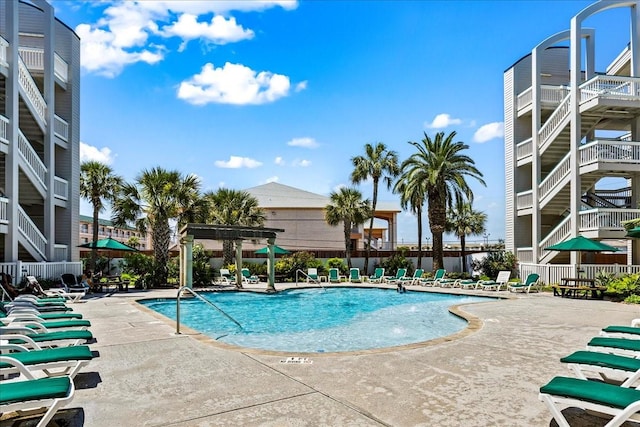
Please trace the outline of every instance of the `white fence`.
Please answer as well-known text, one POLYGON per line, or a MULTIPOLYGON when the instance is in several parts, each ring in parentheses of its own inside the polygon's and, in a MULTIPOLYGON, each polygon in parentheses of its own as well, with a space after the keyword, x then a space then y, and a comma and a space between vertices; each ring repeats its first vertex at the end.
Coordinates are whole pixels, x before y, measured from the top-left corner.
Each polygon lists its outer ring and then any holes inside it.
POLYGON ((535 273, 539 274, 542 282, 547 285, 560 283, 562 278, 572 278, 582 276, 590 278, 596 278, 599 272, 603 272, 612 273, 616 275, 640 273, 640 265, 608 264, 581 264, 578 269, 576 265, 571 264, 567 265, 559 264, 535 264, 519 263, 520 270, 519 272, 520 278, 525 278, 531 273, 535 273))
POLYGON ((51 279, 56 280, 60 278, 61 274, 69 273, 78 276, 82 274, 82 262, 23 262, 19 261, 10 263, 0 263, 0 272, 6 273, 11 275, 14 285, 20 283, 23 276, 30 275, 42 279, 51 279))

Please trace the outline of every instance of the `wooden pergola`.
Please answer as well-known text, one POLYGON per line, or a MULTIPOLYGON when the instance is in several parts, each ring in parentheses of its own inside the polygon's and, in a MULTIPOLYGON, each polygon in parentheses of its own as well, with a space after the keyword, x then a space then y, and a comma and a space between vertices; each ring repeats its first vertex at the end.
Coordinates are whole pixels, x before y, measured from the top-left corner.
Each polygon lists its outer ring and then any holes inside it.
POLYGON ((192 273, 193 263, 193 246, 194 240, 216 240, 221 241, 230 240, 235 242, 236 252, 236 285, 242 287, 242 241, 267 239, 267 268, 268 276, 267 291, 275 291, 275 256, 274 247, 277 233, 286 231, 283 229, 222 225, 217 225, 190 223, 182 227, 180 231, 180 286, 186 286, 192 289, 193 279, 192 273))

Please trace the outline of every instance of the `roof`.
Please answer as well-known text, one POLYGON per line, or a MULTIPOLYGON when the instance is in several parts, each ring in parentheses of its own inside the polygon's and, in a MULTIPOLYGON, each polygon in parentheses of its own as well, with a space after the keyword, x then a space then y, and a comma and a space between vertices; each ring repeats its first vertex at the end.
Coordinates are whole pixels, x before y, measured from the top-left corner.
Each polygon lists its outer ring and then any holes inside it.
MULTIPOLYGON (((135 229, 137 228, 126 225, 121 227, 116 227, 112 221, 104 219, 99 218, 98 221, 99 225, 112 227, 120 229, 129 230, 137 230, 135 229)), ((93 223, 93 218, 90 216, 83 215, 79 215, 79 221, 82 222, 93 223)))
MULTIPOLYGON (((292 208, 323 209, 332 202, 329 197, 282 184, 273 182, 251 188, 244 190, 256 198, 260 207, 265 209, 276 208, 292 208)), ((381 211, 400 212, 401 210, 397 203, 391 202, 378 201, 375 211, 381 211)))

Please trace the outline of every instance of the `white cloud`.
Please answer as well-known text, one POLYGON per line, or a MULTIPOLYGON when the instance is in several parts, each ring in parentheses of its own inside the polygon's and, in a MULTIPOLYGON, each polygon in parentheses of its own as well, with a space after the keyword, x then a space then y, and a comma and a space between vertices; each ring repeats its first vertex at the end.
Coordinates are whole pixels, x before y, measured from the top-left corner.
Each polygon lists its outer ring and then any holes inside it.
POLYGON ((108 165, 112 163, 114 157, 111 151, 108 147, 104 147, 100 149, 94 146, 92 146, 83 142, 80 142, 80 162, 91 161, 97 161, 108 165))
POLYGON ((181 83, 177 94, 178 98, 195 105, 205 105, 211 103, 242 105, 252 104, 256 105, 272 102, 289 94, 290 84, 289 77, 265 71, 257 72, 241 64, 233 64, 228 62, 221 68, 216 68, 210 63, 205 64, 200 73, 181 83))
POLYGON ((218 188, 224 188, 226 187, 226 183, 224 181, 220 181, 218 184, 218 188))
POLYGON ((264 183, 266 183, 279 182, 279 177, 277 176, 273 176, 268 178, 267 178, 264 183))
POLYGON ((304 159, 301 160, 297 159, 293 161, 293 166, 298 167, 307 167, 311 166, 312 161, 304 159))
POLYGON ((242 168, 254 168, 258 167, 262 165, 262 163, 256 160, 246 157, 234 156, 230 156, 230 159, 227 161, 219 160, 215 161, 215 166, 222 168, 229 168, 233 169, 242 168))
POLYGON ((220 15, 216 15, 211 19, 210 23, 197 21, 198 16, 185 13, 180 16, 173 24, 163 28, 162 34, 168 36, 175 36, 180 37, 183 41, 179 51, 183 51, 188 41, 199 38, 207 40, 219 45, 230 43, 253 38, 254 34, 253 30, 248 30, 237 24, 236 20, 233 16, 228 19, 220 15))
POLYGON ((341 183, 334 186, 332 191, 334 192, 338 192, 343 188, 347 188, 348 186, 347 184, 341 183))
POLYGON ((279 156, 274 159, 274 163, 281 166, 285 165, 285 162, 283 158, 279 156))
POLYGON ((458 125, 462 123, 461 119, 452 118, 449 114, 443 113, 437 115, 431 123, 424 122, 426 123, 424 125, 426 128, 437 129, 445 128, 452 125, 458 125))
POLYGON ((308 81, 305 80, 305 81, 300 82, 296 85, 295 90, 295 92, 299 92, 306 89, 308 84, 308 81))
POLYGON ((300 138, 294 138, 288 142, 287 141, 287 145, 292 146, 294 146, 306 148, 317 148, 319 145, 315 139, 314 138, 306 137, 302 137, 300 138))
POLYGON ((104 9, 103 16, 94 23, 77 25, 76 32, 81 38, 81 53, 82 65, 86 70, 111 77, 119 74, 126 65, 142 62, 152 64, 164 59, 165 46, 161 45, 163 38, 178 36, 183 40, 179 50, 183 49, 188 41, 197 38, 217 44, 231 43, 253 37, 254 33, 251 29, 246 29, 237 23, 235 18, 227 15, 233 11, 261 11, 275 7, 291 10, 296 8, 298 4, 296 0, 231 1, 130 1, 114 0, 104 9), (209 22, 197 22, 200 15, 212 16, 209 22))
POLYGON ((502 138, 504 135, 504 122, 493 122, 484 125, 479 128, 474 134, 473 139, 474 142, 483 143, 495 138, 502 138))

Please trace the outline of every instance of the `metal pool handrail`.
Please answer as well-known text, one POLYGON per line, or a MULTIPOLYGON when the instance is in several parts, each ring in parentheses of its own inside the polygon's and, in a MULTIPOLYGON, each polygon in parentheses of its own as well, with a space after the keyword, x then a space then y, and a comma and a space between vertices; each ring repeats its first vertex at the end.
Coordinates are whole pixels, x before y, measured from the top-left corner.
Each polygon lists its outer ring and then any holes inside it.
POLYGON ((300 273, 307 278, 312 280, 313 282, 317 284, 324 290, 326 290, 326 289, 322 284, 319 278, 317 279, 315 279, 311 277, 306 273, 303 271, 299 269, 296 272, 296 284, 297 286, 299 275, 300 273))
POLYGON ((187 291, 197 298, 214 308, 242 329, 242 325, 232 317, 225 312, 210 301, 204 298, 192 289, 186 286, 183 286, 178 289, 176 304, 176 334, 180 334, 180 303, 181 295, 183 291, 187 291))

